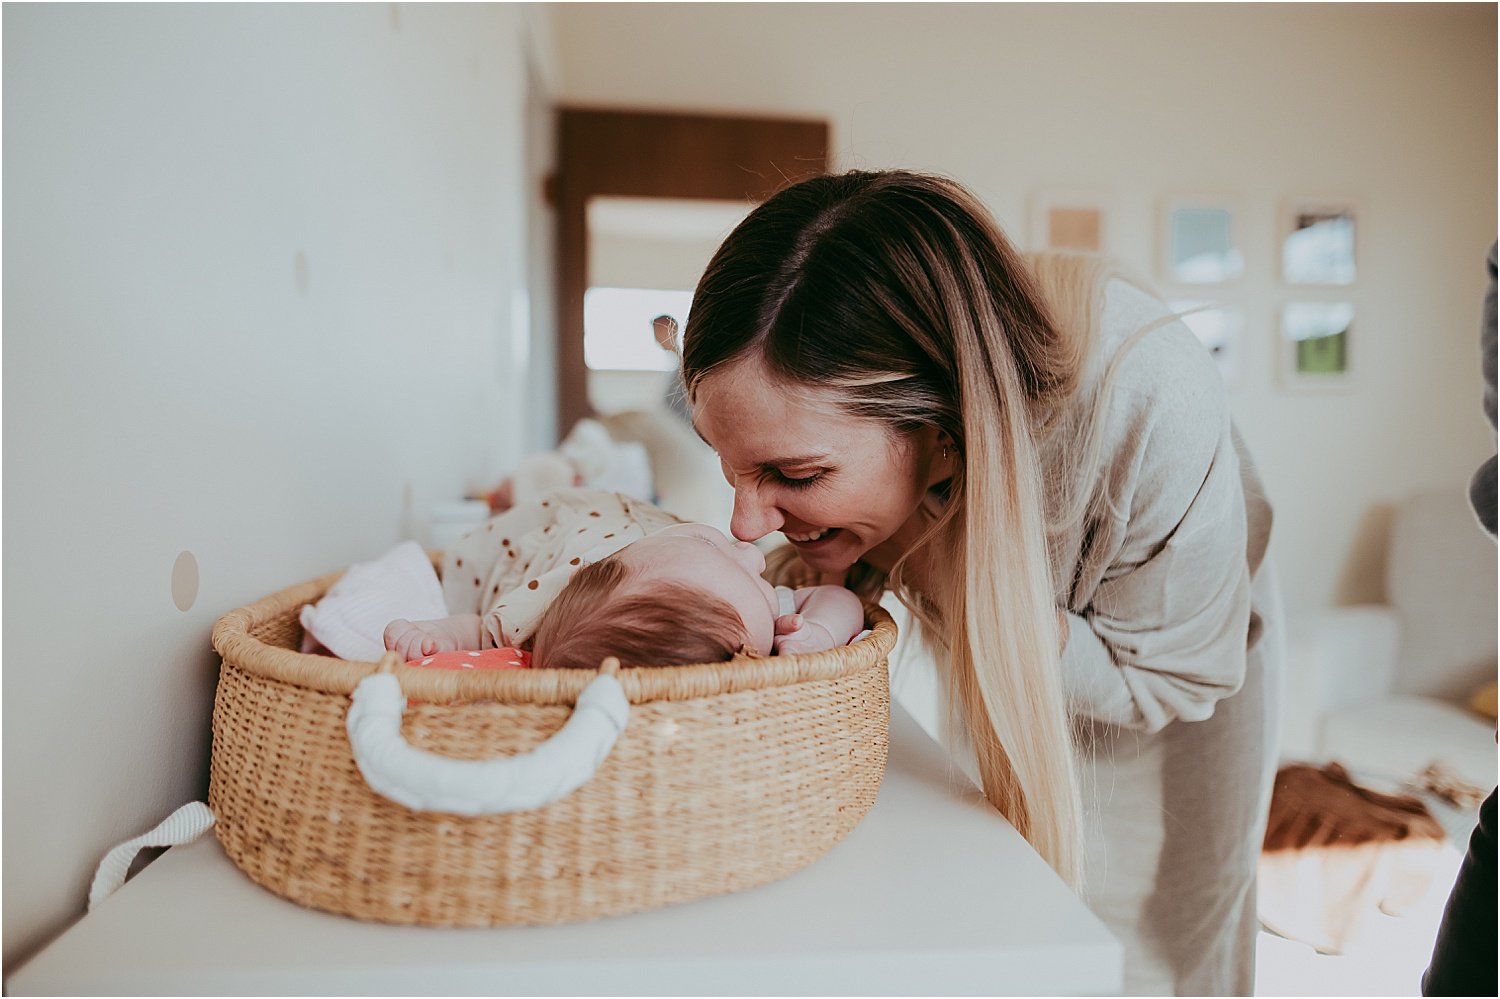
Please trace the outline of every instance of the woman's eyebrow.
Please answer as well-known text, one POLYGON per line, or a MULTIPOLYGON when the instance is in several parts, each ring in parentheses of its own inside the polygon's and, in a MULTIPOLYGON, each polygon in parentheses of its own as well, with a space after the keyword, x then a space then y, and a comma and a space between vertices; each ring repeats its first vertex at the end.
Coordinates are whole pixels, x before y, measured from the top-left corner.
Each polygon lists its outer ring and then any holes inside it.
POLYGON ((826 464, 828 456, 824 455, 793 456, 780 458, 767 462, 762 462, 761 467, 769 470, 826 464))
MULTIPOLYGON (((781 467, 821 464, 827 461, 830 456, 826 453, 798 456, 790 456, 755 463, 761 468, 771 470, 781 467)), ((713 449, 712 445, 693 421, 690 425, 695 433, 703 443, 713 449)))

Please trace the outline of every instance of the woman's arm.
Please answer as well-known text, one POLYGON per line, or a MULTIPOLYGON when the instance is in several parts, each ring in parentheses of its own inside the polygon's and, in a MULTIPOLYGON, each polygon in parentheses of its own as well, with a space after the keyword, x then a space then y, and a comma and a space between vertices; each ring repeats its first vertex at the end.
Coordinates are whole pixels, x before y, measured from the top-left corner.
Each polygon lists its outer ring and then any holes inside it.
POLYGON ((1118 452, 1106 458, 1112 505, 1117 514, 1112 533, 1119 541, 1095 590, 1070 610, 1062 663, 1065 688, 1071 702, 1086 715, 1111 724, 1153 732, 1175 719, 1201 720, 1212 715, 1216 701, 1237 691, 1243 681, 1250 612, 1250 574, 1246 554, 1246 510, 1238 456, 1233 444, 1226 399, 1215 369, 1185 329, 1169 328, 1137 361, 1154 370, 1147 385, 1120 385, 1128 428, 1118 452))

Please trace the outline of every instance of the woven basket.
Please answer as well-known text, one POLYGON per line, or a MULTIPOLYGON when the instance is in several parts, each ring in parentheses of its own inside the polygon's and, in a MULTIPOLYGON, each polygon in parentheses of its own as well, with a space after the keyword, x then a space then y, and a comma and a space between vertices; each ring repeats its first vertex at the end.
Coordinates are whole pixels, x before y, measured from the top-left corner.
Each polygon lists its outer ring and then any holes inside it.
MULTIPOLYGON (((318 600, 340 573, 292 587, 222 617, 213 629, 213 644, 223 658, 214 714, 209 802, 225 851, 254 881, 299 904, 367 920, 437 926, 552 924, 629 912, 760 885, 792 873, 821 856, 853 828, 875 800, 887 756, 889 700, 886 658, 896 639, 895 624, 879 607, 870 608, 872 634, 849 646, 822 653, 704 665, 620 670, 618 678, 631 705, 628 725, 593 778, 568 796, 533 811, 475 817, 412 811, 371 792, 356 765, 344 725, 352 691, 377 665, 297 653, 300 607, 318 600)), ((525 753, 561 729, 581 691, 598 675, 591 671, 538 669, 465 672, 399 667, 394 672, 410 701, 400 731, 412 746, 459 760, 525 753)))

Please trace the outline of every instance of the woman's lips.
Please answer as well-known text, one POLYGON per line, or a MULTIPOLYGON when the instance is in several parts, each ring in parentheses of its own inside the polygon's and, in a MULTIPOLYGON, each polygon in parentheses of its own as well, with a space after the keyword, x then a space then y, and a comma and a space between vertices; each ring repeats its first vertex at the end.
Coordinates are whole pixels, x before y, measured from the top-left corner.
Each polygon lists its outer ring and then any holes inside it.
MULTIPOLYGON (((836 541, 842 536, 843 530, 838 528, 828 528, 815 540, 799 540, 791 534, 803 534, 803 532, 795 532, 789 533, 782 531, 799 550, 815 551, 828 546, 836 541)), ((814 532, 805 532, 805 536, 814 532)))

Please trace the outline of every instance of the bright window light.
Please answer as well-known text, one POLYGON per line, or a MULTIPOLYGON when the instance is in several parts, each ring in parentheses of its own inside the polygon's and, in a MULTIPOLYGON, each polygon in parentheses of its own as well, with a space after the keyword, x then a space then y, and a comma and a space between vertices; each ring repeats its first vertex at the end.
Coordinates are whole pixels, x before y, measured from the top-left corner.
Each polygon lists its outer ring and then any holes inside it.
POLYGON ((677 321, 679 333, 686 325, 692 292, 674 290, 595 287, 587 290, 584 301, 585 321, 585 360, 588 368, 599 370, 672 371, 677 367, 677 354, 665 350, 657 343, 653 330, 653 320, 659 315, 670 315, 677 321))

